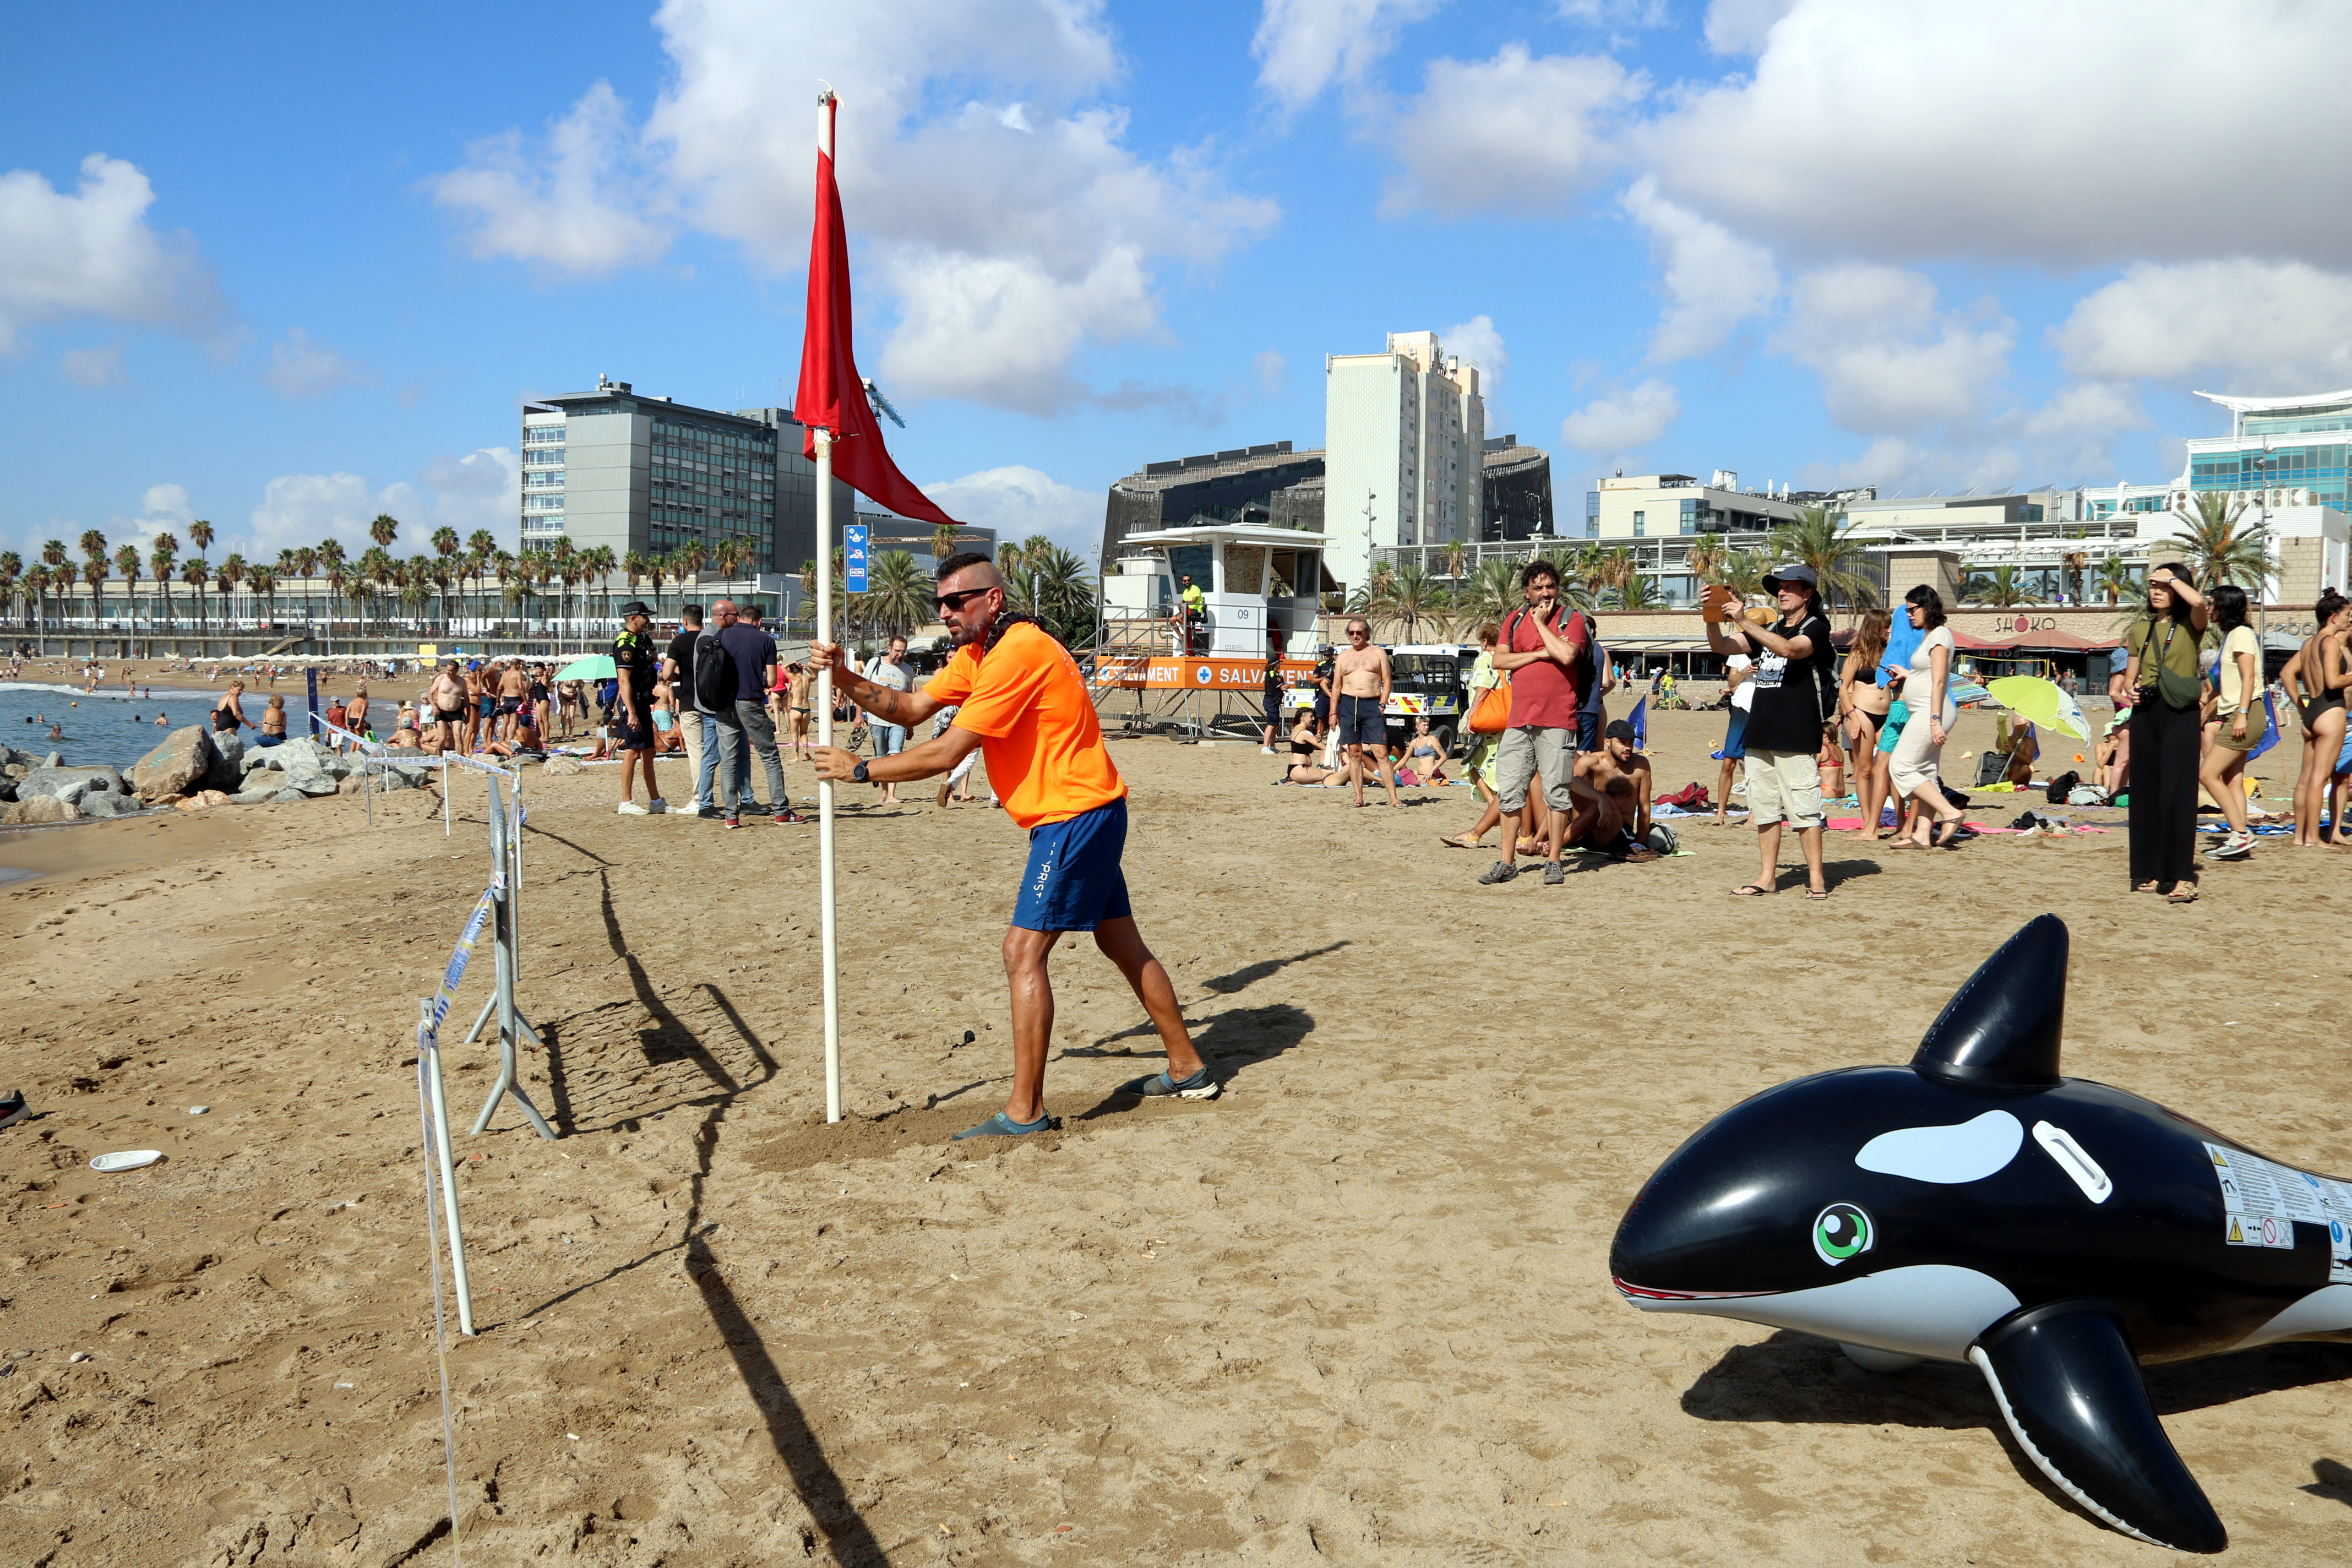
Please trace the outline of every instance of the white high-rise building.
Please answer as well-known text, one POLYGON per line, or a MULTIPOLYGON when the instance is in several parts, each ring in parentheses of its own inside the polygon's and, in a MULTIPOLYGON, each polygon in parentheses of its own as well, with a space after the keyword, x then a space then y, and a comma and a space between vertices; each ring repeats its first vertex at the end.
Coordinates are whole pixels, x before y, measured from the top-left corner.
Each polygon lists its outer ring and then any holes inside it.
POLYGON ((1327 356, 1326 510, 1327 570, 1351 590, 1365 581, 1374 550, 1477 540, 1483 513, 1484 408, 1477 368, 1445 353, 1434 331, 1388 333, 1384 353, 1327 356))

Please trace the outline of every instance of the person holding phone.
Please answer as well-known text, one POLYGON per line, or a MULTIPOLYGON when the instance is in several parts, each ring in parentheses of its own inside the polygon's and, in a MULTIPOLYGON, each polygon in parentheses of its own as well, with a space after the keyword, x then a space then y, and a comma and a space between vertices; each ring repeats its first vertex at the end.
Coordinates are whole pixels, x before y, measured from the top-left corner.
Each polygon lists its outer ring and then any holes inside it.
POLYGON ((2176 904, 2194 903, 2198 897, 2195 843, 2200 721, 2199 645, 2208 619, 2207 604, 2178 562, 2155 564, 2148 572, 2146 607, 2125 631, 2126 667, 2110 679, 2110 694, 2119 710, 2130 710, 2129 873, 2134 891, 2157 892, 2176 904))

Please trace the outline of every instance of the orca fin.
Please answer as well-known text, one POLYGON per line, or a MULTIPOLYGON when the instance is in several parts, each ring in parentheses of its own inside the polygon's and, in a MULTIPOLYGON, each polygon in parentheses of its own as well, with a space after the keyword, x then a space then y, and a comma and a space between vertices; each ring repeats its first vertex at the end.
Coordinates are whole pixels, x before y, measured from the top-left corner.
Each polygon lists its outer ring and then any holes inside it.
POLYGON ((2058 1083, 2069 945, 2068 928, 2054 913, 2037 916, 2000 945, 1957 991, 1927 1031, 1909 1065, 1923 1074, 1967 1083, 2042 1087, 2058 1083))
POLYGON ((2032 1460, 2069 1496, 2112 1526, 2142 1541, 2178 1551, 2212 1553, 2227 1547, 2226 1531, 2197 1482, 2170 1443, 2149 1400, 2119 1311, 2101 1300, 2075 1299, 2020 1310, 1987 1330, 1969 1350, 1969 1360, 1984 1373, 2012 1434, 2032 1460))

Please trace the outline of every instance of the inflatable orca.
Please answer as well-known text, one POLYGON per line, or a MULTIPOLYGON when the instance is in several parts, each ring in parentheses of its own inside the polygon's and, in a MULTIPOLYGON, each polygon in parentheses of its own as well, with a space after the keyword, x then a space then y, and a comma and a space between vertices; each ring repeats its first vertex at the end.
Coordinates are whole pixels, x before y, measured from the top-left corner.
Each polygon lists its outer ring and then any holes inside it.
POLYGON ((2058 1073, 2069 934, 2056 916, 2042 915, 2008 940, 1950 999, 1907 1067, 1851 1068, 1784 1083, 1730 1109, 1687 1140, 1646 1183, 1620 1224, 1610 1259, 1615 1288, 1643 1310, 1708 1313, 1823 1335, 1872 1370, 1897 1370, 1925 1357, 1975 1364, 2024 1453, 2067 1494, 2118 1530, 2157 1545, 2210 1553, 2226 1546, 2226 1531, 2156 1418, 2137 1367, 2291 1340, 2352 1340, 2352 1185, 2273 1162, 2205 1126, 2118 1089, 2058 1073))

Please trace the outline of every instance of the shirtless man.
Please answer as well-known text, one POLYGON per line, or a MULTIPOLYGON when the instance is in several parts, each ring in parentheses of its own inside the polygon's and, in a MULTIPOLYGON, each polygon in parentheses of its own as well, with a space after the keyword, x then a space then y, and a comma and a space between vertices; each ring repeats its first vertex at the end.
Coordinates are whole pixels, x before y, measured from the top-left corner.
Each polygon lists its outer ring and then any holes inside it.
POLYGON ((1388 767, 1384 709, 1392 689, 1392 673, 1386 650, 1371 643, 1370 624, 1360 618, 1348 624, 1349 646, 1337 654, 1333 677, 1339 691, 1338 730, 1348 760, 1345 766, 1354 792, 1353 805, 1363 806, 1364 770, 1373 769, 1386 789, 1390 807, 1400 806, 1394 773, 1388 767))
POLYGON ((362 679, 358 684, 355 695, 346 703, 346 728, 354 735, 365 738, 369 733, 366 718, 370 704, 366 681, 362 679))
POLYGON ((437 671, 427 694, 433 712, 434 735, 431 749, 439 752, 459 748, 467 727, 467 687, 457 661, 452 658, 437 671))
POLYGON ((1577 804, 1564 836, 1564 842, 1580 842, 1610 854, 1612 858, 1637 863, 1654 861, 1659 855, 1644 842, 1650 827, 1650 805, 1653 773, 1649 759, 1636 749, 1635 734, 1629 721, 1618 719, 1606 726, 1601 750, 1580 753, 1572 769, 1571 790, 1577 804))
POLYGON ((499 738, 513 743, 521 723, 520 716, 529 692, 528 672, 520 659, 507 663, 499 672, 496 692, 499 738))

